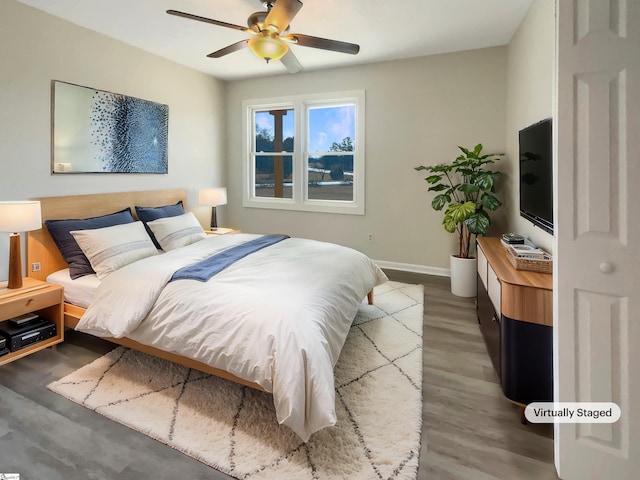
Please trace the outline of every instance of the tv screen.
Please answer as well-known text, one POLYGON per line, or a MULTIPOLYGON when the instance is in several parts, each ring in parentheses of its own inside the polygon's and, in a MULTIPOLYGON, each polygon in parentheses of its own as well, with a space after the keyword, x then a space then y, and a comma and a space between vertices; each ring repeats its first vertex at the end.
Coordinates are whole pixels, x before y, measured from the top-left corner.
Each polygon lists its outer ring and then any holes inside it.
POLYGON ((553 167, 552 160, 553 156, 552 149, 552 120, 549 118, 523 129, 519 132, 520 180, 520 215, 544 230, 553 234, 553 176, 552 171, 553 167))

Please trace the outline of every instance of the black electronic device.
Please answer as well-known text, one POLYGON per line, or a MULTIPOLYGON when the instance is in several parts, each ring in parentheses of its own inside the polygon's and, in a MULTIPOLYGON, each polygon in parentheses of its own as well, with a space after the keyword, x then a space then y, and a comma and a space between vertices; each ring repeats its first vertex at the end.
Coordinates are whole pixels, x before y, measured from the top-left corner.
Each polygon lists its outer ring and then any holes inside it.
POLYGON ((521 245, 525 243, 525 237, 522 236, 515 233, 506 233, 502 235, 502 240, 506 243, 512 245, 521 245))
POLYGON ((7 354, 11 352, 7 349, 9 348, 4 348, 0 350, 0 356, 6 355, 7 354))
POLYGON ((7 347, 6 340, 4 337, 5 336, 0 335, 0 351, 5 349, 7 347))
POLYGON ((519 141, 520 215, 549 233, 553 234, 554 225, 553 210, 553 158, 552 135, 552 120, 549 118, 527 127, 519 132, 519 141))
POLYGON ((14 324, 11 320, 6 320, 0 323, 0 334, 6 338, 7 347, 13 352, 21 349, 38 342, 54 337, 56 334, 56 325, 49 321, 38 316, 36 319, 29 322, 18 325, 14 324))
POLYGON ((21 315, 20 316, 9 319, 10 322, 17 326, 29 323, 39 318, 37 314, 32 313, 29 313, 21 315))

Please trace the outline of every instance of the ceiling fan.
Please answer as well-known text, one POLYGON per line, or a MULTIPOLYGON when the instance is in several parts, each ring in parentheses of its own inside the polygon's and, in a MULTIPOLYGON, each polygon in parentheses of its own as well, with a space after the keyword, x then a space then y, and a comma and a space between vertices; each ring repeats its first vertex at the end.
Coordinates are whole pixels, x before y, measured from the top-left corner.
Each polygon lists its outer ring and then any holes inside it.
POLYGON ((248 28, 213 19, 174 10, 166 10, 168 14, 242 31, 252 35, 251 38, 237 42, 207 55, 211 58, 218 58, 241 49, 247 47, 258 57, 264 59, 267 63, 272 60, 281 60, 284 65, 290 73, 296 73, 302 70, 302 66, 289 48, 288 43, 309 47, 356 55, 359 51, 360 45, 295 33, 289 33, 289 25, 304 4, 299 0, 271 0, 261 2, 267 10, 252 13, 247 20, 248 28))

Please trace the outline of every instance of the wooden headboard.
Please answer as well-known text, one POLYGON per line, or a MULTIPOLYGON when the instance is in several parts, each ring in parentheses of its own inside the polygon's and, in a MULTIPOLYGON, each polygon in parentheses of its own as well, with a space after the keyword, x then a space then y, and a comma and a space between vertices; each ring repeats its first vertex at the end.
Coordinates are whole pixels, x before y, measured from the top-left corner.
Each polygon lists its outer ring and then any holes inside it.
MULTIPOLYGON (((130 207, 135 218, 135 206, 142 206, 153 207, 173 204, 181 200, 186 208, 186 196, 184 190, 157 190, 155 191, 121 192, 97 194, 33 198, 41 202, 42 220, 63 219, 80 219, 109 214, 130 207)), ((49 274, 68 267, 44 225, 41 229, 28 232, 27 243, 27 273, 29 277, 44 281, 49 274), (40 263, 40 270, 35 272, 31 270, 34 263, 40 263)))

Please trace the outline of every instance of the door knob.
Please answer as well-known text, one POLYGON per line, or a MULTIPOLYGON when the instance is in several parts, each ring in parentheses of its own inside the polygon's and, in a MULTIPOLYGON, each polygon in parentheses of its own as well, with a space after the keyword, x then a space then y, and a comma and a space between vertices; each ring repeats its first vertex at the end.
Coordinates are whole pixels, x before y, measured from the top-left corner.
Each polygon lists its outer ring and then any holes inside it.
POLYGON ((613 263, 606 261, 601 263, 600 262, 599 268, 601 272, 605 274, 609 274, 613 272, 615 269, 615 267, 613 263))

